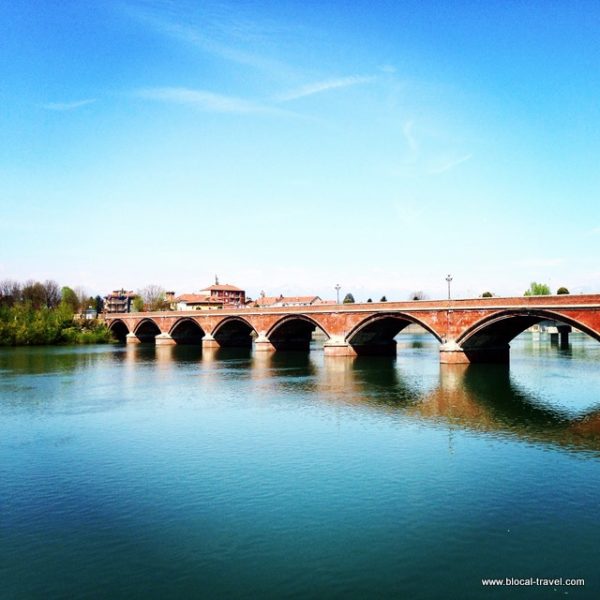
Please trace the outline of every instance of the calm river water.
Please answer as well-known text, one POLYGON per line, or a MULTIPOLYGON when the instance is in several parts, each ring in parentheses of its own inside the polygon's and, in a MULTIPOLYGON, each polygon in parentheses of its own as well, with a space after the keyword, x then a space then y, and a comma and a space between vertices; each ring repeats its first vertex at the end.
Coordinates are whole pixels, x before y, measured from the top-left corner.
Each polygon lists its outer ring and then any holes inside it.
POLYGON ((282 353, 271 356, 232 351, 205 352, 189 347, 18 348, 0 349, 0 598, 39 598, 399 598, 600 597, 600 343, 574 334, 570 350, 561 350, 526 333, 512 343, 511 366, 440 366, 434 339, 417 335, 399 336, 398 359, 325 357, 317 345, 310 354, 282 353), (485 588, 482 578, 585 578, 585 587, 485 588))

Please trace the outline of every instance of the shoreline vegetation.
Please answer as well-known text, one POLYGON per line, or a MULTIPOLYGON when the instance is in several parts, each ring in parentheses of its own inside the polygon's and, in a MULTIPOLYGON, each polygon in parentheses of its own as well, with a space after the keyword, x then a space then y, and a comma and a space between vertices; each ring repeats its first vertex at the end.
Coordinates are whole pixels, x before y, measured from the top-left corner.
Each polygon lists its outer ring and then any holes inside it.
POLYGON ((22 285, 12 281, 1 281, 0 286, 0 346, 67 345, 92 344, 104 344, 116 341, 105 324, 97 319, 83 319, 75 317, 86 307, 100 308, 101 298, 86 297, 83 293, 78 294, 69 287, 60 288, 54 281, 38 282, 28 282, 22 285))
POLYGON ((52 309, 45 308, 35 309, 30 305, 25 304, 12 307, 0 307, 0 346, 56 345, 98 344, 115 342, 112 334, 105 324, 96 319, 90 320, 80 320, 74 319, 74 314, 68 307, 62 306, 52 309))

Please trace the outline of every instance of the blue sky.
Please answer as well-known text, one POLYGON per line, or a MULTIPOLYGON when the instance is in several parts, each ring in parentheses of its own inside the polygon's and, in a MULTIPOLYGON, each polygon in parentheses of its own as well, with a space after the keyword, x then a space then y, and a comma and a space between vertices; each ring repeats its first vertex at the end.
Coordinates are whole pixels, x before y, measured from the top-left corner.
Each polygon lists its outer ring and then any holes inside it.
POLYGON ((154 282, 181 293, 199 290, 215 277, 244 287, 251 295, 315 293, 333 299, 336 282, 358 299, 405 299, 412 290, 422 290, 430 297, 444 297, 446 273, 452 273, 455 296, 476 296, 487 290, 503 295, 520 295, 533 279, 580 292, 600 292, 600 5, 596 2, 347 2, 29 1, 0 3, 0 279, 50 278, 97 293, 124 286, 133 290, 154 282))

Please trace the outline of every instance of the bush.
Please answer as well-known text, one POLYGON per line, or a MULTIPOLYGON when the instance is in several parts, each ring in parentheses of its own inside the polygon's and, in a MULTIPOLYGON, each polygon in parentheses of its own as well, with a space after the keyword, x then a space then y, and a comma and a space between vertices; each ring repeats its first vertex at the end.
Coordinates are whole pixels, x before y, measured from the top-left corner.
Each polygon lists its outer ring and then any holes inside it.
POLYGON ((557 291, 557 294, 560 295, 566 295, 570 294, 569 290, 565 287, 559 287, 557 291))
POLYGON ((531 296, 550 295, 550 289, 548 285, 543 283, 531 282, 529 289, 524 292, 524 296, 531 296))
POLYGON ((24 304, 20 303, 12 307, 0 307, 0 346, 40 345, 73 344, 107 343, 112 341, 112 336, 106 325, 97 321, 73 321, 73 314, 66 303, 62 303, 55 309, 42 308, 34 309, 30 303, 24 304))

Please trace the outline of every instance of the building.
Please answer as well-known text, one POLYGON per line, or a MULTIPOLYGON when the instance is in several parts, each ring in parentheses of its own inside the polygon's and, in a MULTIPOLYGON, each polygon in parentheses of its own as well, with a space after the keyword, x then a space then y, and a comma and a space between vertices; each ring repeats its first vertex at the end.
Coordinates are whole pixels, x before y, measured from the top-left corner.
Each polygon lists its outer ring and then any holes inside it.
POLYGON ((214 278, 216 283, 200 291, 198 295, 204 295, 222 302, 224 307, 240 306, 244 306, 246 301, 246 296, 245 291, 235 286, 228 284, 219 284, 218 278, 214 278))
POLYGON ((133 291, 126 291, 122 289, 120 290, 116 290, 104 297, 104 311, 107 313, 127 313, 131 312, 133 299, 137 296, 133 291))
POLYGON ((278 297, 266 297, 263 292, 260 297, 256 301, 254 305, 258 307, 277 307, 300 306, 310 306, 322 303, 323 301, 317 296, 292 296, 286 297, 280 294, 278 297))
POLYGON ((223 301, 205 294, 184 294, 174 298, 169 299, 171 309, 184 311, 187 310, 209 310, 222 309, 224 305, 223 301))

